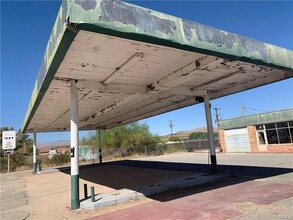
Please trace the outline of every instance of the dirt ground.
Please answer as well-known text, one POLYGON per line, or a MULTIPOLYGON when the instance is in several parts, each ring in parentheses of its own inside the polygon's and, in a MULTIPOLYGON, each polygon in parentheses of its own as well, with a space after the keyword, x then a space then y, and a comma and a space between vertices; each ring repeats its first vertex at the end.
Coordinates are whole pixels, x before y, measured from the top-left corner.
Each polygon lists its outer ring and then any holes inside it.
MULTIPOLYGON (((24 197, 25 201, 21 201, 21 205, 12 207, 1 207, 1 219, 22 219, 27 218, 31 220, 50 219, 83 219, 94 215, 106 213, 150 201, 150 199, 146 199, 132 203, 125 204, 107 208, 98 211, 87 211, 83 210, 73 211, 70 210, 70 171, 45 174, 35 175, 28 171, 19 172, 1 175, 1 184, 3 191, 1 200, 10 198, 12 188, 22 190, 19 196, 14 196, 13 200, 24 197), (13 180, 13 187, 10 185, 13 180)), ((183 172, 166 170, 152 169, 141 169, 133 167, 114 165, 106 165, 84 169, 80 169, 80 199, 84 198, 83 186, 86 182, 88 186, 88 194, 91 186, 94 186, 96 194, 113 191, 117 189, 130 188, 151 183, 161 180, 169 179, 189 175, 193 172, 183 172)), ((7 202, 3 201, 4 205, 7 202)))
MULTIPOLYGON (((13 220, 22 219, 36 220, 45 219, 85 219, 100 216, 111 216, 111 213, 129 212, 126 210, 134 210, 145 205, 156 204, 159 202, 160 206, 165 204, 155 198, 148 198, 97 210, 84 210, 70 211, 70 172, 61 172, 37 175, 33 175, 30 171, 22 171, 13 173, 0 175, 1 179, 1 219, 13 220)), ((148 184, 162 180, 185 176, 193 174, 198 171, 203 171, 209 168, 207 154, 201 153, 180 153, 156 157, 150 157, 119 162, 106 163, 102 166, 80 169, 80 198, 84 198, 83 191, 83 184, 88 183, 88 190, 91 186, 95 186, 95 193, 109 192, 117 189, 126 188, 130 189, 135 186, 148 184), (161 165, 163 161, 165 165, 161 165)), ((282 183, 291 184, 288 186, 293 186, 292 171, 293 159, 291 154, 258 155, 246 154, 218 154, 218 161, 221 166, 222 171, 229 169, 231 173, 237 173, 242 172, 246 176, 250 174, 259 181, 264 181, 276 184, 282 183), (264 175, 259 177, 256 175, 264 175)), ((248 219, 255 219, 252 214, 259 210, 265 212, 268 210, 274 210, 281 213, 285 206, 272 207, 270 203, 266 206, 258 207, 254 206, 251 202, 244 199, 242 203, 233 203, 233 208, 253 216, 248 219)), ((156 219, 166 219, 162 217, 156 216, 156 219)), ((289 212, 293 210, 290 210, 290 200, 289 203, 289 212)), ((170 197, 167 193, 164 197, 170 197)), ((288 211, 288 205, 285 201, 288 211)))

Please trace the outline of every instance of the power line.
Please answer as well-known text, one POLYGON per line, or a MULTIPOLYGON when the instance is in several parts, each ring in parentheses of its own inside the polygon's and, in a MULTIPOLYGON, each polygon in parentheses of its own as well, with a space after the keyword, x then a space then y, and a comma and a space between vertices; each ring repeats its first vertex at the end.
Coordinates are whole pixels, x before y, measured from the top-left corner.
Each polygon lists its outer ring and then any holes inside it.
POLYGON ((246 107, 243 105, 241 105, 242 117, 244 116, 244 112, 248 113, 248 116, 250 114, 254 114, 253 110, 254 111, 265 112, 269 112, 266 110, 256 109, 254 108, 246 107))
POLYGON ((220 110, 220 108, 212 108, 215 110, 216 114, 216 123, 218 127, 219 125, 219 117, 218 110, 220 110))
POLYGON ((244 108, 256 111, 265 112, 269 112, 266 110, 256 109, 254 108, 246 107, 244 108))

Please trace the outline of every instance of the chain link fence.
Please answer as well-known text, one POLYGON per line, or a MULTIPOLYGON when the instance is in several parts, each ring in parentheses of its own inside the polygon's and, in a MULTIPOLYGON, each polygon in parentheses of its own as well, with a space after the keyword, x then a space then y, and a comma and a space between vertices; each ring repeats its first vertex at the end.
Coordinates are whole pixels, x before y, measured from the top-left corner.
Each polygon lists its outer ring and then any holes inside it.
MULTIPOLYGON (((142 157, 164 155, 173 153, 178 152, 208 152, 209 150, 208 139, 200 139, 198 140, 193 140, 177 142, 173 142, 164 144, 159 144, 151 146, 138 146, 122 148, 110 148, 102 149, 102 156, 104 161, 129 157, 142 157)), ((65 165, 63 164, 69 164, 70 160, 70 155, 68 151, 67 153, 54 155, 37 155, 37 166, 41 165, 45 167, 65 165)), ((22 170, 23 169, 32 169, 33 156, 17 153, 19 155, 13 155, 10 161, 11 167, 11 171, 18 170, 20 166, 22 170)), ((89 146, 79 146, 79 161, 98 161, 99 157, 98 151, 98 147, 93 148, 89 146)), ((7 172, 7 156, 0 159, 0 172, 7 172)), ((215 145, 218 152, 219 150, 218 139, 215 139, 215 145)))
MULTIPOLYGON (((169 154, 177 152, 208 152, 209 150, 208 139, 201 139, 199 140, 191 140, 187 141, 175 142, 164 144, 159 144, 151 146, 138 146, 122 148, 112 148, 102 149, 102 157, 106 160, 108 159, 129 157, 136 156, 155 156, 169 154)), ((93 150, 86 147, 80 147, 80 160, 98 160, 98 150, 97 148, 93 150)), ((219 151, 218 144, 218 139, 215 139, 215 145, 219 151)))

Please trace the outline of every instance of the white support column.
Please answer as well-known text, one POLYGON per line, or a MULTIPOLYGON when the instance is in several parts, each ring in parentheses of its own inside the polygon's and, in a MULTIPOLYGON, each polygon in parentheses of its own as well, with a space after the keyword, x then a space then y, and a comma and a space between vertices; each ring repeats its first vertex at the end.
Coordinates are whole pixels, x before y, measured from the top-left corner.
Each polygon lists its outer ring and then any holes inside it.
POLYGON ((212 174, 217 174, 217 163, 216 158, 215 145, 214 138, 212 121, 211 112, 211 105, 209 101, 209 95, 205 95, 207 96, 204 96, 205 110, 207 127, 209 144, 211 161, 211 170, 212 174))
POLYGON ((78 124, 79 120, 78 111, 78 92, 76 88, 76 84, 75 80, 71 80, 71 208, 72 210, 77 209, 80 207, 79 194, 79 135, 78 124))
POLYGON ((102 145, 101 134, 101 130, 99 127, 98 132, 99 146, 99 163, 102 164, 102 145))
POLYGON ((36 153, 37 149, 36 151, 37 146, 37 142, 36 131, 34 131, 33 134, 33 173, 36 174, 37 172, 36 156, 36 153))

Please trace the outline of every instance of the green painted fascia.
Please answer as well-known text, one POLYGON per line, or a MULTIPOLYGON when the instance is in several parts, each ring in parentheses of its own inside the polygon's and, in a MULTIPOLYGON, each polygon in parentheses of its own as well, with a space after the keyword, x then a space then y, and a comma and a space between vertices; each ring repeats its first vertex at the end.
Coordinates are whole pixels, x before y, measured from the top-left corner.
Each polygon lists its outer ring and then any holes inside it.
POLYGON ((230 129, 241 128, 246 127, 252 125, 260 125, 264 124, 281 122, 288 121, 293 121, 293 108, 289 109, 277 111, 266 113, 248 116, 241 117, 225 120, 220 120, 219 123, 219 129, 230 129))
MULTIPOLYGON (((274 68, 283 69, 293 72, 293 51, 265 43, 250 39, 234 34, 199 24, 194 22, 190 22, 170 15, 147 9, 117 0, 110 1, 114 6, 123 5, 122 11, 126 8, 133 11, 138 10, 140 14, 145 13, 146 15, 164 22, 168 22, 175 26, 172 32, 165 33, 158 28, 152 31, 144 30, 138 25, 144 22, 144 17, 136 17, 134 22, 130 23, 114 20, 107 21, 103 20, 103 14, 109 14, 104 5, 107 0, 96 0, 96 6, 91 9, 85 9, 74 1, 70 1, 70 21, 76 25, 79 29, 113 36, 133 40, 180 49, 193 52, 203 53, 209 55, 217 56, 231 60, 238 60, 251 63, 258 65, 262 65, 274 68), (203 36, 210 35, 230 37, 231 48, 214 42, 210 42, 208 36, 205 40, 201 39, 193 28, 189 29, 191 37, 187 39, 186 24, 199 28, 203 36), (139 23, 134 25, 135 22, 139 23), (244 42, 243 44, 238 42, 244 42)), ((115 8, 115 13, 119 13, 119 8, 115 8)), ((225 45, 226 40, 222 41, 225 45)), ((121 11, 121 17, 123 13, 121 11)))
POLYGON ((35 85, 29 106, 25 117, 24 122, 22 129, 22 132, 26 132, 26 130, 31 120, 42 100, 50 84, 54 77, 56 72, 64 58, 68 50, 76 35, 75 33, 67 29, 66 29, 63 36, 61 40, 58 48, 56 51, 55 55, 47 72, 42 84, 40 91, 37 94, 37 85, 35 85))
MULTIPOLYGON (((263 60, 252 59, 248 57, 240 57, 236 55, 209 50, 201 48, 188 45, 185 45, 165 39, 161 38, 157 38, 152 36, 147 36, 142 34, 121 32, 114 30, 105 28, 90 24, 83 23, 81 24, 75 24, 79 30, 83 30, 112 36, 132 40, 158 45, 179 49, 191 52, 195 52, 227 59, 231 61, 241 61, 253 64, 258 65, 266 66, 272 68, 280 69, 293 72, 293 64, 287 67, 281 64, 269 63, 263 60)), ((293 61, 293 52, 288 50, 285 52, 291 52, 290 56, 291 56, 293 61)))
POLYGON ((55 22, 49 39, 46 48, 41 66, 34 87, 30 101, 24 120, 22 128, 22 132, 26 132, 29 124, 31 120, 42 100, 61 63, 65 56, 70 46, 76 35, 77 34, 67 29, 67 22, 69 10, 69 5, 67 1, 63 1, 60 8, 55 22))

